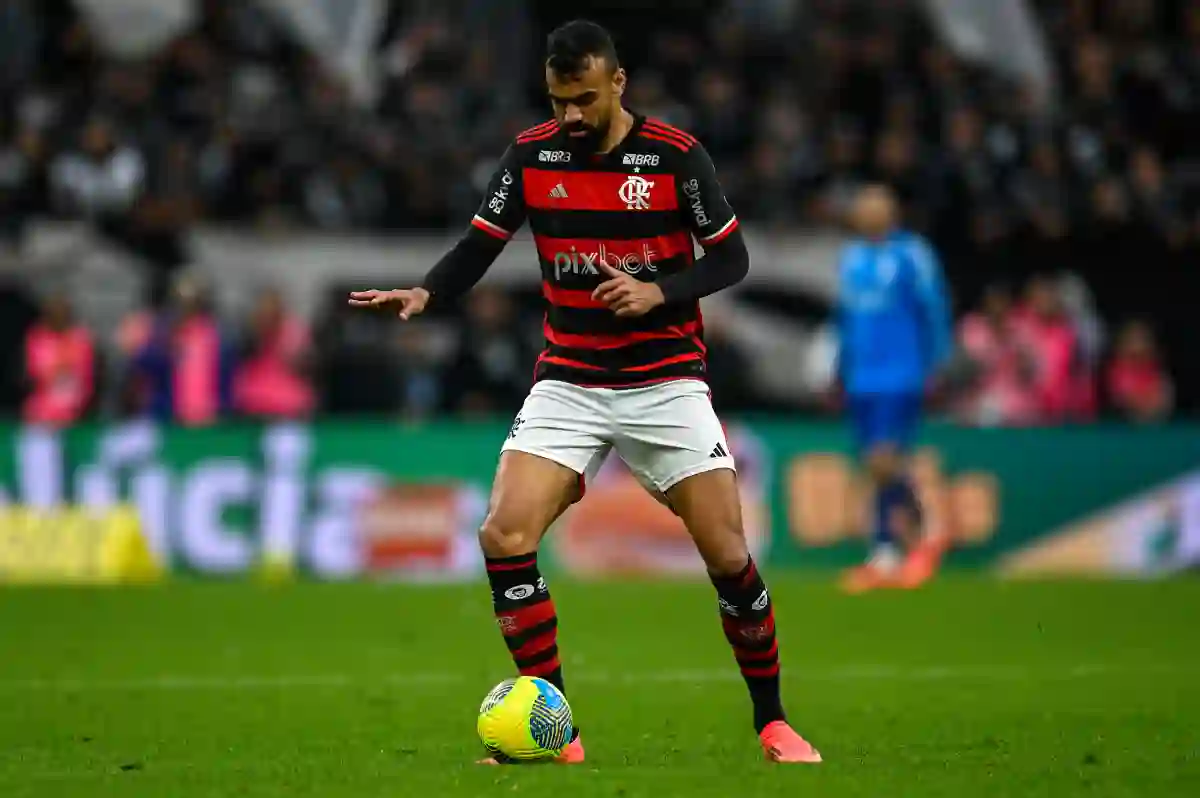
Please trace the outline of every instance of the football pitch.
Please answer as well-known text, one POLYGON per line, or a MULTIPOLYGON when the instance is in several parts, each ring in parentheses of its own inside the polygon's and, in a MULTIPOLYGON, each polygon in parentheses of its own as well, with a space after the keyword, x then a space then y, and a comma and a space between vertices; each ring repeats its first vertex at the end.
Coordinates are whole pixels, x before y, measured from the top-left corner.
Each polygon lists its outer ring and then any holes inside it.
POLYGON ((146 589, 0 589, 0 796, 154 796, 442 797, 499 795, 633 796, 873 796, 1200 796, 1200 582, 1008 584, 956 576, 916 593, 843 597, 822 576, 778 571, 769 575, 777 608, 790 719, 825 755, 825 765, 779 767, 764 762, 748 722, 748 701, 721 633, 711 588, 704 584, 550 581, 558 604, 568 693, 588 749, 583 767, 478 767, 474 721, 480 699, 512 669, 492 620, 486 586, 178 584, 146 589))

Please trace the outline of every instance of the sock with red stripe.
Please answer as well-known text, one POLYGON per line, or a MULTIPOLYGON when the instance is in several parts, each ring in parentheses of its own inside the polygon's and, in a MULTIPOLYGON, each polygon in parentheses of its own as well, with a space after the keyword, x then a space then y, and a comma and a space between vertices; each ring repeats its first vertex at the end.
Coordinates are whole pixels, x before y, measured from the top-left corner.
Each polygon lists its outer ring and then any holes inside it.
POLYGON ((549 681, 565 693, 557 643, 557 617, 554 605, 545 582, 538 570, 536 553, 505 558, 486 558, 486 567, 491 589, 496 620, 518 670, 522 675, 539 677, 549 681))
POLYGON ((756 730, 760 732, 771 722, 785 719, 781 701, 779 659, 772 602, 765 584, 754 563, 751 559, 744 569, 734 576, 709 575, 717 591, 723 627, 751 696, 756 730))

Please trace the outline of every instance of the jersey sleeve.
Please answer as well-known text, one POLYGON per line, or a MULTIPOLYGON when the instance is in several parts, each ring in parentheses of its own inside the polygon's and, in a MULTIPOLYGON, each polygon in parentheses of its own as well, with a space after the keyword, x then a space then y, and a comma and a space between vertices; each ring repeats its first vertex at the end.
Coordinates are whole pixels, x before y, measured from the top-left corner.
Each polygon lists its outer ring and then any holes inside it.
POLYGON ((849 331, 849 275, 853 261, 857 256, 857 248, 849 243, 841 250, 837 266, 838 283, 833 312, 833 327, 836 339, 836 349, 834 365, 834 372, 845 384, 850 362, 849 331))
POLYGON ((522 181, 522 171, 516 146, 511 144, 501 159, 488 184, 485 195, 478 211, 472 220, 472 226, 502 241, 509 241, 524 222, 526 214, 522 181))
POLYGON ((717 178, 715 167, 709 155, 702 145, 697 143, 684 154, 682 166, 677 178, 680 211, 693 235, 702 246, 707 247, 720 242, 737 228, 738 221, 734 212, 727 200, 717 178))
POLYGON ((909 250, 913 266, 915 287, 925 329, 926 357, 927 364, 933 368, 940 366, 951 353, 953 335, 947 294, 940 264, 931 246, 922 239, 914 239, 910 245, 909 250))

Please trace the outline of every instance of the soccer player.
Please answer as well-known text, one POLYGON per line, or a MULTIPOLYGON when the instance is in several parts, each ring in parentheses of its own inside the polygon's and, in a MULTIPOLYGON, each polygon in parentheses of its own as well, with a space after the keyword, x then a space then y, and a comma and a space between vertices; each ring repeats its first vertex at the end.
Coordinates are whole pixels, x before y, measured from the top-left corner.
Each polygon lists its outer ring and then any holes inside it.
MULTIPOLYGON (((547 310, 544 327, 546 346, 537 363, 533 387, 504 444, 480 536, 498 624, 519 671, 564 687, 556 636, 558 616, 539 568, 536 551, 547 528, 582 495, 585 480, 614 449, 646 485, 683 520, 707 567, 717 594, 722 626, 751 695, 754 724, 767 758, 780 762, 820 762, 820 755, 789 726, 782 707, 773 603, 744 539, 734 462, 705 385, 705 348, 698 300, 740 282, 749 270, 749 257, 736 217, 725 199, 706 149, 690 134, 622 107, 627 78, 608 32, 592 22, 575 20, 550 34, 544 75, 555 117, 518 135, 500 161, 469 231, 415 289, 353 292, 352 305, 389 308, 408 320, 433 304, 453 303, 475 284, 526 220, 535 240, 547 310), (705 249, 705 257, 695 259, 693 237, 705 249)), ((559 759, 573 764, 585 758, 578 735, 559 759)))
POLYGON ((851 214, 857 237, 844 249, 839 268, 838 330, 840 342, 838 368, 860 456, 864 459, 873 488, 874 504, 871 553, 866 565, 847 574, 846 586, 854 591, 883 586, 914 586, 928 579, 936 565, 937 546, 922 535, 919 502, 906 476, 904 455, 911 443, 919 421, 927 382, 949 353, 951 332, 941 270, 933 251, 923 237, 899 228, 897 203, 889 188, 869 185, 856 198, 851 214))

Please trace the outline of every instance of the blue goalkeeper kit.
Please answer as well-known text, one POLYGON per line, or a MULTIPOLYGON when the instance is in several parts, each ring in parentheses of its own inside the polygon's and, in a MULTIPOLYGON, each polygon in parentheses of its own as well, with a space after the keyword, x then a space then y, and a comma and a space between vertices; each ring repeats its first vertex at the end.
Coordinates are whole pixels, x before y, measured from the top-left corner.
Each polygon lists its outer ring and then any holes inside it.
POLYGON ((931 247, 920 235, 898 230, 880 240, 856 239, 845 247, 839 265, 839 291, 837 321, 840 343, 838 365, 859 447, 864 450, 884 442, 903 448, 909 444, 919 419, 923 393, 929 376, 949 353, 951 336, 947 297, 939 263, 931 247))

